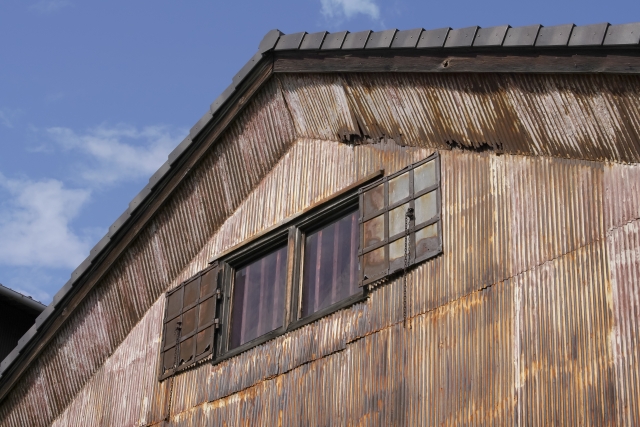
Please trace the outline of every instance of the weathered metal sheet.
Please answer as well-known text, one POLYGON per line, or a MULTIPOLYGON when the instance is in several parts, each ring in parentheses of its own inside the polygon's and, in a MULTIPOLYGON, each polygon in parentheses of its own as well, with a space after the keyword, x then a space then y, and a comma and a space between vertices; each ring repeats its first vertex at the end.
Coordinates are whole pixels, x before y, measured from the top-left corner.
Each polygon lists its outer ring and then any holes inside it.
POLYGON ((606 252, 605 242, 600 240, 545 263, 510 280, 516 301, 514 321, 517 325, 514 347, 518 349, 518 374, 516 386, 516 395, 518 403, 518 425, 618 425, 615 411, 616 401, 615 381, 609 343, 611 323, 606 252))
POLYGON ((161 293, 172 283, 178 283, 194 273, 187 266, 213 233, 287 150, 295 137, 295 130, 286 111, 284 100, 277 86, 271 82, 256 97, 255 103, 247 107, 221 137, 219 142, 192 172, 149 226, 143 230, 136 241, 96 289, 71 316, 58 335, 25 375, 20 386, 4 401, 0 411, 0 421, 9 426, 48 426, 63 410, 118 346, 161 293), (241 169, 247 172, 240 174, 230 172, 241 169), (25 406, 33 409, 25 412, 25 406))
POLYGON ((491 147, 512 154, 526 154, 590 160, 625 162, 640 162, 640 77, 615 75, 471 74, 339 74, 323 75, 279 75, 300 137, 340 140, 346 131, 376 140, 386 137, 401 138, 403 144, 433 148, 460 146, 471 148, 491 147))
MULTIPOLYGON (((633 365, 638 327, 630 316, 638 310, 626 311, 609 294, 622 286, 608 283, 607 247, 613 253, 611 237, 605 246, 604 165, 595 162, 473 153, 456 150, 442 152, 444 255, 414 268, 408 276, 410 330, 402 327, 402 280, 395 280, 374 290, 369 300, 324 318, 217 365, 204 364, 175 377, 171 425, 300 425, 388 425, 532 425, 555 424, 614 425, 622 419, 634 420, 635 412, 616 400, 620 392, 637 396, 633 365), (611 348, 614 319, 624 343, 616 354, 611 348)), ((349 146, 335 142, 302 139, 297 142, 218 230, 185 270, 194 271, 203 268, 211 255, 223 251, 328 196, 376 168, 385 167, 391 172, 430 154, 429 150, 398 146, 392 142, 361 146, 349 146)), ((56 425, 74 425, 85 416, 97 425, 152 425, 160 422, 166 413, 169 381, 156 381, 163 301, 162 296, 58 419, 56 425), (93 401, 121 403, 108 406, 86 405, 93 401)), ((627 254, 628 239, 618 238, 619 253, 627 254)), ((616 166, 607 170, 626 178, 618 169, 635 170, 635 166, 616 166)), ((618 270, 626 272, 628 263, 616 263, 618 270)), ((637 293, 637 280, 625 288, 637 293)))
POLYGON ((640 369, 640 352, 638 351, 640 343, 640 219, 636 219, 625 224, 613 228, 607 235, 607 246, 609 254, 609 264, 611 279, 611 292, 614 326, 610 337, 612 350, 616 381, 615 385, 616 393, 616 414, 620 425, 640 425, 640 369))
POLYGON ((610 338, 616 381, 616 415, 620 425, 640 425, 640 408, 637 403, 640 399, 639 345, 640 341, 640 235, 640 169, 638 165, 631 166, 607 165, 604 173, 605 199, 605 225, 607 232, 607 243, 611 288, 611 294, 614 323, 610 338))
POLYGON ((270 82, 220 139, 149 226, 65 326, 0 409, 3 426, 81 425, 152 425, 161 422, 167 408, 169 381, 156 381, 163 292, 204 268, 213 256, 282 221, 382 167, 390 174, 455 140, 459 146, 482 148, 478 141, 509 151, 557 157, 534 157, 455 149, 442 152, 444 255, 415 268, 408 277, 410 332, 402 330, 402 285, 398 279, 376 289, 368 301, 322 319, 213 367, 205 364, 175 377, 172 425, 292 423, 300 413, 315 426, 331 418, 364 425, 430 425, 437 422, 474 425, 550 422, 560 412, 567 422, 599 423, 637 419, 637 414, 623 404, 638 397, 635 357, 637 350, 637 306, 624 305, 616 295, 637 295, 637 281, 629 274, 637 244, 617 233, 639 217, 638 167, 558 158, 568 156, 626 161, 635 158, 638 115, 635 79, 619 77, 489 76, 481 86, 474 76, 282 76, 270 82), (358 145, 339 143, 340 131, 359 132, 360 127, 381 139, 358 145), (612 350, 615 327, 619 332, 620 347, 612 350), (333 391, 309 398, 314 390, 333 391), (324 102, 330 98, 340 108, 332 108, 324 102), (437 139, 454 133, 458 139, 437 139), (589 110, 599 122, 592 126, 589 110), (624 392, 628 400, 616 400, 624 392))
POLYGON ((604 214, 605 218, 604 226, 607 231, 625 224, 636 219, 640 218, 640 165, 621 165, 611 164, 604 167, 604 187, 605 205, 604 214))
MULTIPOLYGON (((219 425, 306 425, 311 426, 342 425, 431 425, 445 423, 452 425, 506 425, 514 416, 512 349, 510 342, 511 291, 507 286, 495 286, 457 301, 446 307, 413 318, 410 329, 403 329, 401 322, 345 344, 342 348, 314 359, 312 363, 302 363, 291 369, 246 386, 234 394, 212 401, 188 405, 172 417, 170 426, 219 425), (493 362, 476 357, 471 354, 491 356, 493 362)), ((190 377, 191 395, 195 396, 206 375, 206 367, 190 377)), ((76 421, 66 416, 59 419, 61 426, 76 421)), ((131 425, 135 424, 106 424, 103 417, 100 425, 131 425)), ((176 401, 182 386, 176 385, 176 401)))

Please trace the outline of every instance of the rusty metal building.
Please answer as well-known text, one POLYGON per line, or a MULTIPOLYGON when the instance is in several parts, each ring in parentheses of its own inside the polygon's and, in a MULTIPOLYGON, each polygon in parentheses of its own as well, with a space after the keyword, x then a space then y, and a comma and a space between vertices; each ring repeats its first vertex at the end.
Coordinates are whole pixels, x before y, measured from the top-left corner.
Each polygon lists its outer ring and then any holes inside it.
MULTIPOLYGON (((553 425, 638 426, 640 418, 640 23, 619 25, 502 27, 345 33, 267 33, 256 54, 238 74, 81 265, 0 366, 0 426, 312 426, 553 425), (416 164, 428 158, 438 162, 438 253, 418 263, 412 248, 404 251, 416 261, 358 289, 357 298, 302 323, 294 321, 233 353, 222 334, 231 318, 216 314, 215 339, 184 369, 175 368, 185 360, 177 344, 173 366, 165 326, 174 289, 186 289, 196 276, 205 294, 205 273, 217 271, 211 290, 222 289, 216 313, 224 313, 228 299, 222 265, 254 243, 308 218, 341 195, 360 191, 372 182, 406 170, 417 176, 416 164)), ((287 287, 299 280, 294 267, 287 271, 287 287)))

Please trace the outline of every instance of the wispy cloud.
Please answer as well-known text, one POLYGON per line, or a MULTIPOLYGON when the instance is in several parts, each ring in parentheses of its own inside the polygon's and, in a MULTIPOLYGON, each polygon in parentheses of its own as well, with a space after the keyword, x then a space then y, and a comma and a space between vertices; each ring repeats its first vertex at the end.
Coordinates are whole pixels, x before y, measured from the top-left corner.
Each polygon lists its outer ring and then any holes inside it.
POLYGON ((148 178, 166 161, 168 154, 180 141, 186 130, 173 130, 163 126, 154 126, 139 128, 128 126, 108 126, 104 125, 82 132, 63 127, 50 128, 45 131, 49 138, 41 138, 43 144, 31 151, 45 152, 47 156, 60 155, 60 151, 70 154, 69 161, 76 162, 65 169, 73 171, 62 179, 36 179, 7 177, 0 172, 0 265, 6 285, 33 296, 47 303, 56 289, 67 279, 69 271, 73 270, 88 254, 90 248, 106 230, 93 228, 78 229, 76 221, 81 218, 93 195, 117 185, 148 178))
POLYGON ((83 133, 78 133, 68 128, 58 127, 50 128, 46 131, 60 146, 67 150, 73 150, 83 155, 85 160, 80 168, 81 177, 90 185, 113 184, 119 182, 151 176, 166 160, 169 153, 179 143, 184 132, 173 132, 162 126, 152 126, 139 129, 128 126, 119 126, 113 127, 101 126, 83 133))
POLYGON ((0 207, 0 264, 12 266, 30 266, 60 268, 75 268, 88 253, 90 243, 76 234, 69 225, 90 198, 90 191, 85 189, 68 189, 62 182, 52 179, 37 181, 22 179, 7 179, 0 173, 0 193, 4 193, 0 207))
POLYGON ((359 14, 367 16, 374 20, 378 20, 380 16, 380 10, 378 5, 372 0, 321 0, 321 12, 326 18, 342 20, 343 19, 349 19, 359 14))
POLYGON ((71 5, 71 2, 68 0, 41 0, 31 6, 31 9, 41 13, 50 13, 71 5))
POLYGON ((21 113, 23 111, 16 109, 1 108, 0 111, 0 124, 8 128, 14 128, 14 123, 17 118, 21 113))

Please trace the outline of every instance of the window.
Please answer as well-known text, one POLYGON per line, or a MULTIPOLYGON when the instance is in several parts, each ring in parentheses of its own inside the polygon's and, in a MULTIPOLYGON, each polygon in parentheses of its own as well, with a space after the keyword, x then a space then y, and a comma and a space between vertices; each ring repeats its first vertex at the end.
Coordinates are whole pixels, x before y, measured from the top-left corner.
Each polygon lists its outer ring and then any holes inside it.
POLYGON ((217 293, 219 268, 208 268, 195 277, 188 280, 175 289, 167 293, 163 328, 162 357, 162 370, 160 374, 161 379, 169 376, 175 372, 186 368, 212 355, 214 344, 215 321, 218 302, 217 293))
POLYGON ((235 348, 282 326, 285 300, 287 253, 287 246, 283 246, 242 267, 235 270, 234 285, 232 299, 230 348, 235 348))
POLYGON ((440 172, 439 157, 434 155, 385 178, 382 171, 366 178, 280 225, 218 256, 209 268, 167 293, 162 348, 162 366, 161 379, 206 359, 216 362, 226 359, 273 338, 366 298, 368 286, 412 265, 442 252, 440 214, 440 172))
POLYGON ((383 178, 361 189, 360 202, 362 216, 361 221, 361 249, 360 254, 361 276, 360 280, 363 285, 371 284, 405 268, 442 252, 440 213, 440 171, 439 156, 435 155, 412 165, 394 174, 383 178))
POLYGON ((321 228, 306 234, 305 237, 302 272, 302 290, 300 317, 306 317, 351 296, 361 292, 358 281, 358 262, 357 257, 359 241, 358 210, 352 210, 340 218, 321 228))

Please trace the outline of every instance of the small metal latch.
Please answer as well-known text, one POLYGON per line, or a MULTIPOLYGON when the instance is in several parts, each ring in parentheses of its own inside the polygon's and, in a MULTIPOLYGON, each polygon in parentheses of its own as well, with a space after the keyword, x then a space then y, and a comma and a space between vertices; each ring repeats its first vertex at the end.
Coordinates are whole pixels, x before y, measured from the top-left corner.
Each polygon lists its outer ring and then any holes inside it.
POLYGON ((406 212, 406 216, 411 219, 415 218, 414 217, 414 208, 409 207, 406 212))
POLYGON ((221 299, 222 297, 222 290, 219 288, 217 288, 215 292, 216 296, 217 299, 221 299))
POLYGON ((219 318, 215 318, 214 321, 215 328, 218 329, 220 326, 221 325, 220 320, 219 318))

